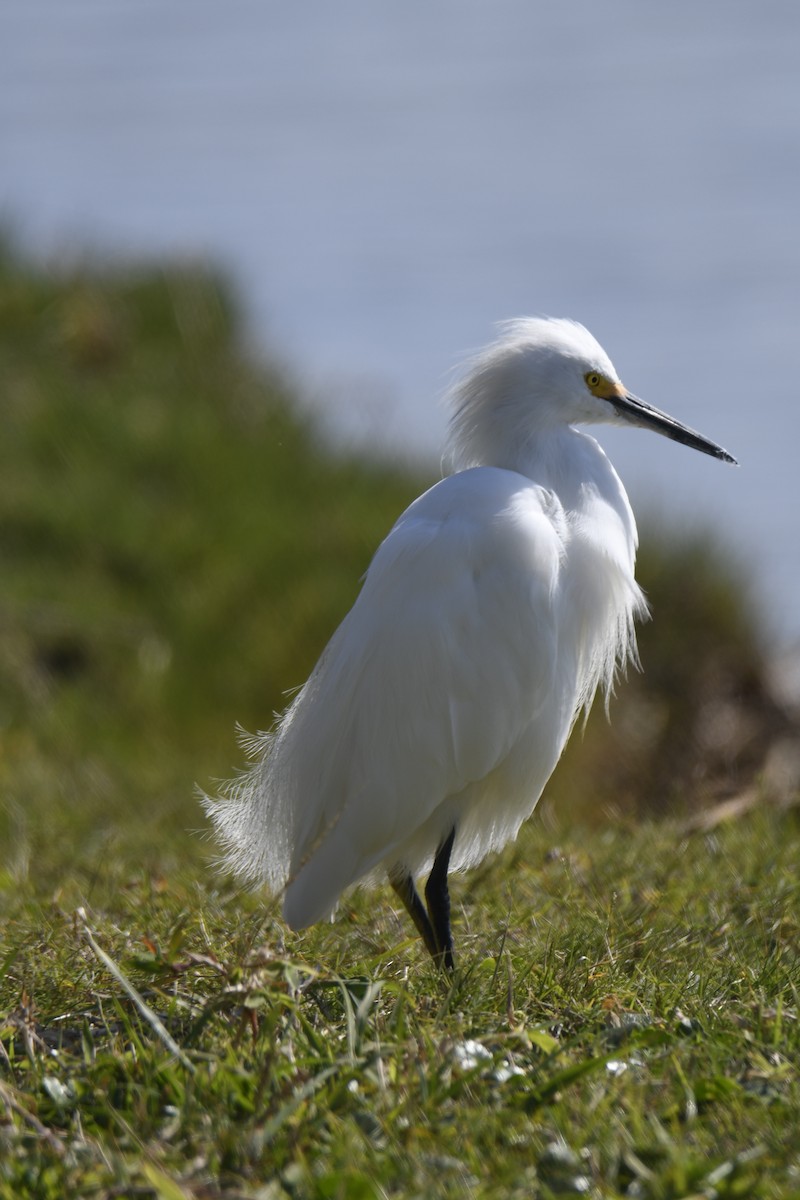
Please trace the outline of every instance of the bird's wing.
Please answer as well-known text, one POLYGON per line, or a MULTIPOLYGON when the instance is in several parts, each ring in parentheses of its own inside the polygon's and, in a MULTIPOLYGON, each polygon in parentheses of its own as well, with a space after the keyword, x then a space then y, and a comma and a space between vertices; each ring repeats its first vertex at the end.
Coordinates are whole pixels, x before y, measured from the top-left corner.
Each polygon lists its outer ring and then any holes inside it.
POLYGON ((283 800, 293 827, 290 893, 295 879, 292 924, 309 924, 330 907, 343 887, 360 877, 423 824, 442 801, 489 774, 505 757, 551 694, 556 662, 557 633, 555 599, 564 542, 563 516, 553 496, 511 472, 480 468, 441 482, 407 510, 376 553, 358 600, 334 636, 309 681, 286 716, 271 751, 272 790, 285 788, 283 800))

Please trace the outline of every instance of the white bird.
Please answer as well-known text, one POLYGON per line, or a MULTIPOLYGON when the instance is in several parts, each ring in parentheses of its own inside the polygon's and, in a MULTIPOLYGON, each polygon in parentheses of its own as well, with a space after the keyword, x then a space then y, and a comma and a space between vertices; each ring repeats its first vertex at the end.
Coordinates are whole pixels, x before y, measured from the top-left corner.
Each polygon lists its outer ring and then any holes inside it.
POLYGON ((617 473, 596 440, 573 426, 586 423, 632 424, 648 428, 730 463, 736 460, 714 443, 627 392, 604 350, 584 327, 566 319, 530 318, 506 323, 498 340, 475 358, 450 394, 452 409, 447 456, 453 473, 422 494, 400 517, 375 554, 359 595, 303 687, 272 733, 258 734, 247 746, 256 762, 217 799, 204 800, 225 851, 225 863, 246 880, 283 894, 283 916, 297 930, 332 915, 343 890, 385 871, 435 960, 450 969, 454 964, 447 871, 468 868, 512 839, 535 806, 582 709, 587 711, 599 686, 609 696, 616 670, 636 655, 634 618, 647 608, 633 572, 638 535, 629 500, 617 473), (414 881, 426 873, 424 905, 414 881))

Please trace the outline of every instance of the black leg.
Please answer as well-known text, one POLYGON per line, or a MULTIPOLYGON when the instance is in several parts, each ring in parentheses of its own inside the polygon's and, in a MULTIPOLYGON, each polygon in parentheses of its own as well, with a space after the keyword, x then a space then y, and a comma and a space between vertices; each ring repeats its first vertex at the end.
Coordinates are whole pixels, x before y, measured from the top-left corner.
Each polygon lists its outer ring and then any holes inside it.
POLYGON ((431 872, 426 885, 425 894, 429 917, 436 944, 436 952, 434 956, 449 970, 454 969, 453 943, 450 922, 450 901, 447 878, 450 858, 456 832, 454 827, 447 838, 438 849, 431 872))
POLYGON ((436 959, 439 953, 436 937, 427 912, 417 892, 413 878, 409 873, 402 874, 390 874, 389 878, 392 886, 406 908, 432 957, 436 959))

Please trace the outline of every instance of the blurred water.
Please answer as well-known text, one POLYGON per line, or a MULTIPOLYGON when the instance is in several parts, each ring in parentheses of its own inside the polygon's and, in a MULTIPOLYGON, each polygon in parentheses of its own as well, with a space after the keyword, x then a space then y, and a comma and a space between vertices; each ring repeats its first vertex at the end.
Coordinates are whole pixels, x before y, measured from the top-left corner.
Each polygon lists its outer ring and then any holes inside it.
POLYGON ((637 507, 665 512, 686 523, 707 518, 747 560, 781 637, 800 637, 796 367, 797 321, 800 310, 800 7, 791 0, 711 0, 647 7, 632 0, 566 0, 558 5, 533 5, 525 0, 446 0, 390 6, 359 0, 279 6, 248 0, 157 3, 153 0, 5 0, 0 17, 0 207, 25 244, 43 254, 74 244, 116 254, 173 252, 210 256, 235 272, 252 317, 251 334, 284 355, 339 435, 388 444, 394 451, 438 455, 445 417, 436 401, 454 361, 489 337, 495 320, 532 311, 575 316, 600 337, 630 388, 703 431, 741 458, 738 471, 638 431, 601 431, 637 507))

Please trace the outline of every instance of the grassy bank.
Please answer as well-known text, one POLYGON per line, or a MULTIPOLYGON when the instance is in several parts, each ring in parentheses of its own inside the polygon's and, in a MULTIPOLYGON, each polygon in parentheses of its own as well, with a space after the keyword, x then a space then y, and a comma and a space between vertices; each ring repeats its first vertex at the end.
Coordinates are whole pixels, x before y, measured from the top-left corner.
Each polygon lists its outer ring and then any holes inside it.
POLYGON ((482 1195, 799 1196, 796 821, 792 805, 754 810, 741 822, 689 835, 688 813, 758 785, 770 748, 788 724, 769 696, 758 630, 735 569, 701 536, 689 544, 643 535, 642 577, 657 617, 640 635, 644 673, 620 685, 610 729, 599 711, 560 767, 541 812, 510 852, 454 884, 460 967, 451 986, 435 975, 388 894, 352 896, 335 924, 290 937, 272 905, 215 875, 194 792, 240 763, 233 726, 264 727, 290 687, 300 684, 353 597, 372 553, 402 507, 432 479, 326 450, 281 369, 248 361, 238 341, 236 308, 222 283, 202 270, 76 271, 53 278, 30 267, 0 253, 0 375, 3 397, 0 491, 0 1197, 131 1196, 157 1197, 482 1195))
POLYGON ((143 870, 137 855, 86 856, 86 883, 66 865, 50 889, 17 882, 6 908, 2 944, 5 1126, 0 1127, 0 1195, 192 1197, 550 1195, 780 1197, 800 1194, 798 989, 800 985, 796 813, 768 810, 708 837, 684 838, 674 822, 566 836, 557 846, 532 822, 511 854, 454 886, 461 965, 451 984, 439 978, 389 896, 354 895, 334 924, 291 937, 271 908, 212 880, 200 854, 170 845, 152 856, 163 870, 143 870))

